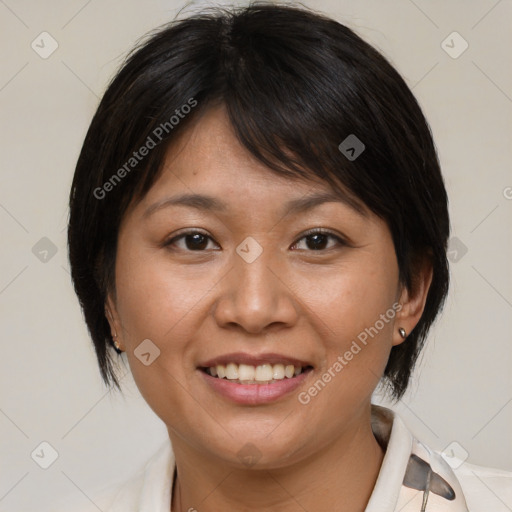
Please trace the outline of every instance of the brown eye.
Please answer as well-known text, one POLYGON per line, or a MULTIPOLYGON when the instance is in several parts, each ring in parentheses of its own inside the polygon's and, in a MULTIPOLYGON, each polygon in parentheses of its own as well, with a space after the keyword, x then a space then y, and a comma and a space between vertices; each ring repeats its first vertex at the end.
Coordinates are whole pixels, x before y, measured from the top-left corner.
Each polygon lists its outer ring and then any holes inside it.
POLYGON ((294 248, 298 245, 301 240, 306 240, 305 247, 300 250, 321 251, 333 248, 337 245, 346 245, 344 241, 338 236, 328 231, 319 230, 317 229, 306 233, 299 241, 294 244, 294 248), (329 238, 335 241, 335 245, 328 246, 329 238))
POLYGON ((209 236, 199 231, 189 231, 174 237, 164 244, 167 246, 175 246, 181 249, 188 251, 203 251, 207 248, 209 240, 213 240, 209 236), (176 243, 183 240, 185 242, 180 246, 176 243))

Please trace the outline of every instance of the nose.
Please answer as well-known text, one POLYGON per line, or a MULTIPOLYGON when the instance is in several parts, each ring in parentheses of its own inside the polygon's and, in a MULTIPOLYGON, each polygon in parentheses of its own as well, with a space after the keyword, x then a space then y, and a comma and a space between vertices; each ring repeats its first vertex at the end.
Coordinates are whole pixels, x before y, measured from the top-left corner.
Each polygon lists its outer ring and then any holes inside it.
POLYGON ((256 260, 249 263, 235 253, 233 267, 223 279, 218 299, 215 305, 214 314, 217 324, 224 328, 241 328, 250 333, 256 334, 278 327, 290 327, 296 323, 298 316, 297 302, 285 275, 277 264, 270 261, 270 251, 265 250, 256 260))

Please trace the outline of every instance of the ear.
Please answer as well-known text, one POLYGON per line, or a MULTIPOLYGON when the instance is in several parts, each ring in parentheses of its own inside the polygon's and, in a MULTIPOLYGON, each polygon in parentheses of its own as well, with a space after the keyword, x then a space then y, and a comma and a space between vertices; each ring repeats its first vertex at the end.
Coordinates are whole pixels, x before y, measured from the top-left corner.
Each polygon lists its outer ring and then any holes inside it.
POLYGON ((430 255, 426 255, 419 261, 413 265, 413 275, 410 289, 403 285, 400 292, 399 303, 402 307, 397 313, 396 317, 395 328, 393 335, 393 345, 398 345, 406 340, 399 333, 400 328, 404 329, 406 333, 406 337, 411 333, 419 321, 423 313, 429 289, 432 281, 433 271, 430 255))
POLYGON ((123 346, 121 336, 122 332, 121 325, 114 298, 113 300, 111 293, 109 291, 105 304, 105 314, 110 326, 112 338, 119 344, 119 348, 123 351, 126 349, 123 346))

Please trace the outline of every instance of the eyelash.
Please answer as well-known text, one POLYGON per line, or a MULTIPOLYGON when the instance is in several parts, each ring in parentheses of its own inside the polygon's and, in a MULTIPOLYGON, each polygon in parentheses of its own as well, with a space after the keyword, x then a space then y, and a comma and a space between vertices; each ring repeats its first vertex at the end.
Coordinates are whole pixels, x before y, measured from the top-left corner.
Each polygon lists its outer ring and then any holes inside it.
MULTIPOLYGON (((337 243, 341 246, 349 246, 350 244, 338 235, 328 230, 321 228, 314 228, 305 232, 293 245, 297 245, 299 241, 313 235, 318 234, 327 236, 336 240, 337 243)), ((208 234, 198 229, 194 229, 182 233, 173 237, 164 243, 164 247, 170 247, 178 240, 190 235, 197 234, 203 235, 211 240, 213 240, 208 234)), ((332 246, 331 248, 315 250, 307 250, 307 252, 325 252, 334 248, 332 246)), ((207 250, 196 250, 198 251, 183 249, 187 252, 204 252, 207 250)))

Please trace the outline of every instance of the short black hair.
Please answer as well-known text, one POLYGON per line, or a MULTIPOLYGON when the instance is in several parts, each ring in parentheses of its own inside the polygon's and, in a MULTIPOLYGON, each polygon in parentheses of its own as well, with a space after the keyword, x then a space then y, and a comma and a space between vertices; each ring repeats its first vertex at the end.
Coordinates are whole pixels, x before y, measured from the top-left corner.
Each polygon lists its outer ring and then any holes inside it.
POLYGON ((422 318, 403 343, 392 348, 383 380, 394 399, 401 399, 429 330, 444 303, 450 283, 446 251, 450 228, 447 196, 431 131, 418 103, 401 76, 382 54, 360 38, 353 30, 309 8, 258 2, 243 7, 213 7, 167 24, 150 33, 130 53, 105 92, 90 125, 75 170, 69 201, 68 247, 72 278, 94 345, 103 381, 120 388, 113 366, 114 351, 105 312, 107 292, 115 290, 115 265, 118 228, 129 205, 141 199, 159 176, 169 143, 212 105, 224 104, 238 139, 258 159, 275 172, 287 176, 317 178, 346 191, 386 222, 393 237, 401 283, 412 289, 420 260, 428 255, 434 272, 422 318), (342 152, 338 146, 351 135, 364 144, 364 151, 355 159, 354 151, 342 152), (154 147, 139 161, 133 155, 151 139, 154 147))

